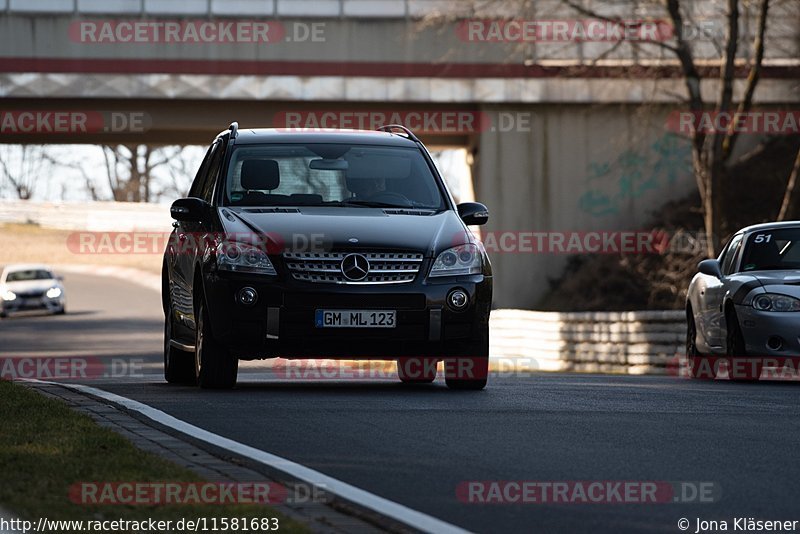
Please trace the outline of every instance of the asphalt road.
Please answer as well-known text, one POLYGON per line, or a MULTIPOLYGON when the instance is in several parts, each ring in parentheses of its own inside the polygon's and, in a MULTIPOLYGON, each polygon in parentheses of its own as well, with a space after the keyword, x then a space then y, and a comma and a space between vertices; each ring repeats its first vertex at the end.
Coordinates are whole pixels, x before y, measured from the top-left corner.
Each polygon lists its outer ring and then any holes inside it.
POLYGON ((166 385, 160 377, 162 317, 157 293, 115 279, 68 274, 65 279, 70 309, 64 317, 18 317, 0 322, 0 356, 84 355, 132 363, 126 376, 98 376, 84 382, 143 402, 213 432, 290 459, 374 493, 465 528, 480 532, 680 532, 678 520, 688 518, 695 533, 695 520, 726 520, 731 531, 735 517, 781 520, 800 519, 800 433, 797 412, 800 405, 800 383, 763 382, 748 385, 724 381, 700 382, 671 377, 632 377, 554 374, 493 378, 484 392, 451 392, 440 382, 425 387, 405 387, 393 381, 284 380, 259 363, 242 367, 237 390, 218 392, 166 385), (720 493, 713 503, 605 504, 469 504, 456 499, 456 487, 464 481, 688 481, 713 483, 720 493))

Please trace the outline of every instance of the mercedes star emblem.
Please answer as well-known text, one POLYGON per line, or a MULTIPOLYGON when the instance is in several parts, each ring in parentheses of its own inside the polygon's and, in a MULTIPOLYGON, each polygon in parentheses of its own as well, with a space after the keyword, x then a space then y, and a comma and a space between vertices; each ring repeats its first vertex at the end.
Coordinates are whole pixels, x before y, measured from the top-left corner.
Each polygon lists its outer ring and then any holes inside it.
POLYGON ((369 262, 363 255, 354 253, 344 257, 341 264, 341 270, 345 278, 350 281, 360 281, 365 279, 369 271, 369 262))

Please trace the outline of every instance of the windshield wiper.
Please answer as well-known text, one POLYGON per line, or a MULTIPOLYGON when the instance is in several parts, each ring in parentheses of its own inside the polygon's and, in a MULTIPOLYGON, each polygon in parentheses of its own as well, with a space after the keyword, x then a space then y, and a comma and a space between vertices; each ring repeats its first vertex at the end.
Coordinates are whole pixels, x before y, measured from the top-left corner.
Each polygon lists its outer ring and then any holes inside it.
POLYGON ((367 207, 384 208, 413 208, 412 204, 401 205, 397 204, 375 201, 364 200, 354 199, 348 199, 340 201, 340 205, 350 206, 348 205, 357 206, 367 207))

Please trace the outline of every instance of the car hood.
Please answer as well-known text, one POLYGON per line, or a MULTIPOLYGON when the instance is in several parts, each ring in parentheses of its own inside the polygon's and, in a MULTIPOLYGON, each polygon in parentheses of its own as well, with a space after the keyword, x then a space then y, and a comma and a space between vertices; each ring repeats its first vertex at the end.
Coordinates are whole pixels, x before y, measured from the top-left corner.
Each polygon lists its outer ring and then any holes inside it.
POLYGON ((796 296, 800 296, 800 271, 796 270, 766 270, 762 271, 749 271, 748 274, 756 278, 762 285, 766 291, 770 291, 778 289, 783 293, 787 293, 796 296))
POLYGON ((60 283, 54 279, 48 280, 36 280, 22 281, 6 282, 3 287, 16 293, 20 292, 45 291, 53 287, 61 287, 60 283))
POLYGON ((412 214, 400 214, 379 208, 317 207, 303 207, 274 211, 267 208, 260 211, 237 208, 220 208, 220 217, 227 233, 256 232, 265 236, 284 250, 320 249, 325 250, 345 249, 350 250, 368 249, 417 251, 431 257, 447 248, 474 241, 472 234, 466 230, 458 215, 452 209, 430 215, 425 212, 409 210, 412 214))

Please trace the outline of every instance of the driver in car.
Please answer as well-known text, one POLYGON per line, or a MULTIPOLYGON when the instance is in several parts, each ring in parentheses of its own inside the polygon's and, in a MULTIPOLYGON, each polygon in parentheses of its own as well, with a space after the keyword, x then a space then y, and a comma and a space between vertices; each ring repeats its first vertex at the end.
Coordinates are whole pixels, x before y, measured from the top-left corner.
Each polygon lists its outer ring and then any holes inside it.
POLYGON ((356 199, 367 200, 373 196, 386 191, 386 183, 384 178, 369 178, 365 179, 353 179, 349 180, 348 189, 355 194, 356 199))

